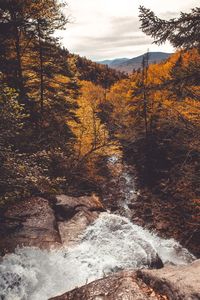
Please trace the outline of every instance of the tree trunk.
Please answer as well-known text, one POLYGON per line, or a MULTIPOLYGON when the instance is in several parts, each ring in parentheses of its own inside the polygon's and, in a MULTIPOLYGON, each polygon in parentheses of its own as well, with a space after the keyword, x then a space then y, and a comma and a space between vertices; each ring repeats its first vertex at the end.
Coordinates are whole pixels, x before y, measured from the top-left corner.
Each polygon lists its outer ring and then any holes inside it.
POLYGON ((40 24, 38 20, 38 29, 39 45, 39 51, 40 67, 40 109, 41 117, 43 116, 44 108, 44 68, 43 55, 42 40, 41 35, 40 24))
POLYGON ((17 19, 15 11, 11 8, 10 7, 10 12, 11 20, 13 25, 15 42, 15 47, 17 66, 17 87, 19 90, 20 101, 23 103, 25 103, 25 99, 26 95, 25 94, 25 90, 23 77, 22 64, 21 55, 20 38, 20 34, 17 22, 17 19))
POLYGON ((144 55, 142 65, 142 76, 143 92, 143 106, 144 116, 145 126, 145 130, 146 138, 148 135, 148 128, 147 107, 147 94, 146 87, 147 83, 148 69, 148 53, 146 58, 144 55))

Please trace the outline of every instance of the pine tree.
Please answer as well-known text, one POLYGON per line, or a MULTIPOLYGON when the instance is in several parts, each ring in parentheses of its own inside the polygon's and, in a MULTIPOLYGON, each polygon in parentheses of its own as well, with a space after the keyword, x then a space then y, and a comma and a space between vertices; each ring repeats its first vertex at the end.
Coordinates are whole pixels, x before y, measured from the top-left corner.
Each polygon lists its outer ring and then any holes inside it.
POLYGON ((23 51, 21 42, 21 38, 24 33, 27 24, 25 16, 24 7, 26 0, 0 0, 0 14, 1 18, 0 29, 1 53, 1 71, 6 72, 9 78, 12 77, 12 81, 11 84, 18 90, 21 101, 25 101, 25 91, 23 74, 22 59, 22 53, 23 51), (14 76, 10 76, 10 72, 14 76), (8 61, 9 63, 7 67, 8 61))
POLYGON ((183 13, 182 11, 179 18, 173 18, 167 21, 159 18, 149 9, 142 6, 138 9, 140 10, 140 15, 139 15, 141 23, 141 28, 145 34, 152 36, 155 43, 159 45, 167 41, 168 40, 174 47, 179 48, 181 47, 185 49, 189 49, 197 46, 200 50, 200 7, 193 8, 190 13, 183 13))
POLYGON ((44 75, 45 69, 45 56, 49 55, 45 53, 45 49, 51 51, 50 47, 57 42, 55 38, 52 37, 52 34, 58 29, 63 29, 68 21, 67 19, 61 11, 64 5, 58 3, 58 1, 51 0, 43 1, 38 1, 33 2, 30 8, 32 17, 30 31, 29 35, 34 33, 35 42, 35 46, 34 50, 38 52, 39 63, 40 83, 40 112, 42 116, 44 108, 45 87, 44 83, 45 79, 45 73, 44 75))

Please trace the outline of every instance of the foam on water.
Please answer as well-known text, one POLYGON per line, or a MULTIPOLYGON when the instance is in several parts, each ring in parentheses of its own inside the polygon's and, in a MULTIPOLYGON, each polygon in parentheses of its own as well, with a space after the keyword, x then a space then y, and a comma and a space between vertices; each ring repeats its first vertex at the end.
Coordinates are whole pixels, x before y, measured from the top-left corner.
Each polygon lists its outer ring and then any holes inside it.
POLYGON ((5 256, 0 266, 0 300, 45 300, 102 277, 112 272, 122 269, 148 267, 156 259, 158 254, 164 263, 183 264, 190 262, 194 258, 187 250, 182 248, 174 239, 166 240, 162 239, 139 226, 133 224, 126 218, 103 212, 93 225, 89 226, 82 236, 80 244, 69 249, 65 248, 58 250, 54 250, 48 251, 35 248, 27 248, 17 249, 15 253, 5 256))

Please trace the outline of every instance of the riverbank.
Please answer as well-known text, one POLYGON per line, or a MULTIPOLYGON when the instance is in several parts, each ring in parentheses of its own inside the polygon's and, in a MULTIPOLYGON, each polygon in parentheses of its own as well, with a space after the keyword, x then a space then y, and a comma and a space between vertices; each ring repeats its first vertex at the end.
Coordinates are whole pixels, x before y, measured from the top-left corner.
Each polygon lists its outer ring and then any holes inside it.
POLYGON ((135 173, 135 184, 140 193, 137 198, 137 202, 132 207, 135 213, 134 222, 142 225, 152 230, 156 230, 161 236, 167 238, 172 237, 179 241, 183 246, 188 248, 195 256, 200 257, 200 220, 199 175, 199 152, 192 148, 193 152, 190 157, 189 150, 184 148, 184 145, 180 146, 179 139, 176 141, 175 137, 171 137, 170 139, 166 139, 167 132, 161 131, 152 139, 148 143, 143 139, 137 139, 132 143, 128 144, 124 143, 124 158, 125 162, 135 173))

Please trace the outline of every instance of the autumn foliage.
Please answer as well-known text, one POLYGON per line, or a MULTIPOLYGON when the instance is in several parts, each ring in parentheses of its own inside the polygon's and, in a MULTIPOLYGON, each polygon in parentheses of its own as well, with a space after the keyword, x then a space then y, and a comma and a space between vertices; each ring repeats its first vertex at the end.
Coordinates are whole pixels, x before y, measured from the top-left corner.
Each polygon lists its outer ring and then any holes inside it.
MULTIPOLYGON (((0 71, 0 187, 0 206, 33 195, 50 195, 58 193, 82 194, 97 191, 101 193, 102 183, 109 179, 109 171, 106 162, 108 157, 117 153, 129 163, 136 166, 138 181, 141 190, 147 191, 149 199, 162 199, 166 206, 173 202, 179 207, 184 207, 183 226, 197 229, 199 216, 200 140, 199 128, 200 106, 200 58, 199 45, 196 41, 195 23, 200 9, 193 10, 194 15, 182 15, 179 21, 175 20, 170 21, 172 32, 166 32, 157 42, 171 41, 176 46, 182 45, 169 59, 158 64, 148 64, 148 53, 144 58, 141 68, 128 75, 113 70, 70 53, 60 45, 58 40, 52 36, 56 29, 63 29, 68 21, 62 13, 62 7, 59 1, 45 1, 8 0, 0 2, 0 15, 3 20, 0 24, 0 56, 1 60, 0 71), (191 45, 182 31, 181 41, 174 30, 178 21, 183 27, 187 20, 193 20, 191 35, 192 41, 191 45)), ((165 33, 167 26, 150 11, 141 7, 142 30, 157 39, 161 28, 165 33), (160 22, 162 26, 155 28, 160 22)))

